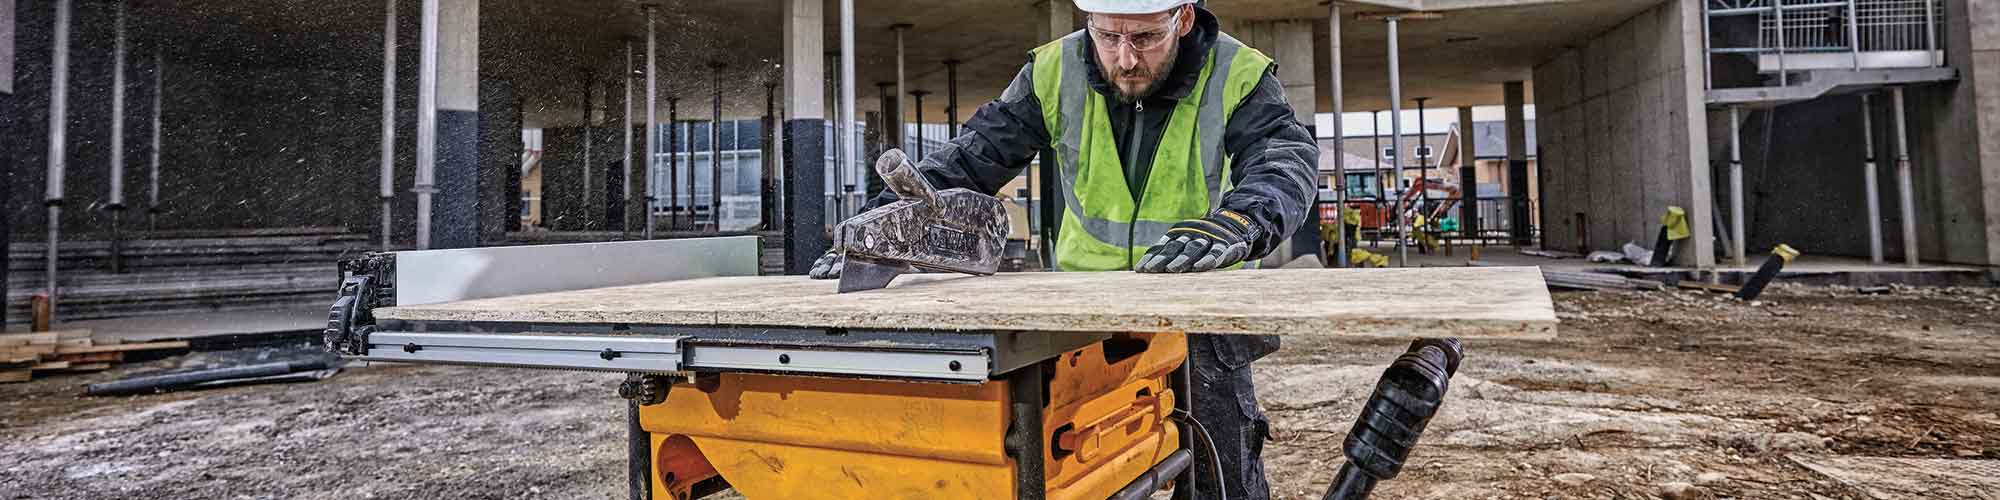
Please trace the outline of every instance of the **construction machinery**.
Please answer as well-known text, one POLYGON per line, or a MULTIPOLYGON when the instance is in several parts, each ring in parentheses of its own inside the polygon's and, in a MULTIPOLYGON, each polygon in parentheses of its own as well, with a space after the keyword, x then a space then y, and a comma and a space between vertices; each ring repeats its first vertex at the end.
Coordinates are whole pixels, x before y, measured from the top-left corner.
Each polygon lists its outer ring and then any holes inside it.
MULTIPOLYGON (((1180 275, 1036 273, 910 275, 880 289, 836 294, 843 285, 796 276, 757 276, 758 247, 754 236, 379 253, 341 263, 342 285, 323 339, 329 350, 360 360, 625 372, 614 393, 629 400, 631 498, 695 499, 730 486, 748 498, 1144 498, 1167 487, 1190 499, 1190 483, 1219 479, 1193 476, 1191 463, 1213 459, 1191 417, 1187 333, 1238 334, 1545 337, 1553 334, 1554 315, 1539 275, 1531 269, 1475 268, 1421 270, 1269 270, 1180 275), (1369 290, 1363 296, 1319 297, 1224 312, 1186 305, 1274 287, 1369 290), (1439 297, 1411 279, 1357 274, 1373 272, 1424 272, 1466 291, 1449 317, 1432 317, 1439 297), (1118 299, 1140 291, 1153 295, 1146 304, 1118 299)), ((1353 457, 1367 482, 1390 478, 1444 393, 1380 389, 1363 414, 1371 429, 1389 425, 1400 432, 1356 434, 1348 450, 1379 449, 1385 453, 1353 457)), ((1392 367, 1381 387, 1410 387, 1404 369, 1392 367)), ((1434 362, 1445 350, 1411 348, 1434 362)))

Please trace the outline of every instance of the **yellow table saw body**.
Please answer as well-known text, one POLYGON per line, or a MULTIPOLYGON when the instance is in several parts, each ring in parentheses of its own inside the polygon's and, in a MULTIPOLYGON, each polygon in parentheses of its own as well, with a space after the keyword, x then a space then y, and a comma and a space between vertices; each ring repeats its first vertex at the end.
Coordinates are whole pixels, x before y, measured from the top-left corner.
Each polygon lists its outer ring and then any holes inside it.
MULTIPOLYGON (((748 499, 871 498, 1015 499, 1015 461, 1006 453, 1003 441, 1009 426, 1009 381, 995 379, 976 385, 738 373, 728 373, 709 393, 687 384, 675 386, 664 403, 640 408, 641 427, 650 434, 655 458, 651 482, 655 499, 683 499, 694 485, 718 474, 748 499)), ((1185 334, 1124 334, 1069 352, 1044 364, 1048 404, 1042 411, 1043 459, 1048 499, 1104 499, 1180 448, 1179 432, 1169 419, 1175 404, 1169 378, 1187 357, 1185 334)))

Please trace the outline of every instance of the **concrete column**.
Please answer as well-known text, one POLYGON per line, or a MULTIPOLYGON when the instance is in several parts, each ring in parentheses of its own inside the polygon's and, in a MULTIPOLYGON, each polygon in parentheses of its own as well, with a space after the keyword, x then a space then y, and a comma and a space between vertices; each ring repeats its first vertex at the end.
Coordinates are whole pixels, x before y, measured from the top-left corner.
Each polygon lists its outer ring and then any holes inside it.
POLYGON ((452 192, 447 198, 477 203, 476 196, 468 196, 476 188, 477 88, 477 0, 422 0, 421 20, 416 159, 416 173, 413 190, 417 197, 417 215, 416 242, 419 249, 473 246, 477 241, 476 218, 470 221, 463 219, 469 213, 477 216, 474 207, 455 207, 453 202, 442 203, 452 212, 433 219, 434 195, 439 193, 439 171, 444 171, 452 192))
POLYGON ((1315 110, 1316 104, 1313 36, 1314 20, 1304 19, 1289 20, 1251 21, 1242 23, 1238 30, 1244 37, 1242 41, 1274 58, 1287 101, 1291 106, 1297 119, 1310 128, 1315 124, 1315 110))
MULTIPOLYGON (((1317 98, 1315 86, 1314 20, 1306 19, 1255 21, 1242 23, 1239 30, 1245 42, 1272 57, 1278 69, 1278 76, 1296 119, 1310 130, 1314 129, 1317 98)), ((1317 222, 1300 225, 1264 262, 1273 267, 1285 264, 1301 256, 1320 254, 1320 248, 1317 222)))
MULTIPOLYGON (((13 117, 19 116, 14 97, 16 12, 16 0, 0 0, 0 116, 13 117)), ((0 189, 0 256, 10 255, 11 227, 11 189, 0 189)), ((0 272, 0 330, 8 321, 7 304, 4 296, 9 284, 8 272, 0 272)), ((10 148, 21 133, 16 130, 17 120, 0 121, 0 137, 5 137, 10 148)), ((16 161, 13 155, 0 154, 0 171, 11 180, 16 161)))
POLYGON ((1526 148, 1525 99, 1523 82, 1519 81, 1503 82, 1503 94, 1507 151, 1507 187, 1510 210, 1511 238, 1514 246, 1523 247, 1533 244, 1530 228, 1531 223, 1526 148))
POLYGON ((1054 40, 1075 31, 1075 12, 1072 0, 1039 0, 1033 4, 1037 12, 1034 18, 1038 20, 1035 46, 1054 40))
POLYGON ((1459 139, 1458 148, 1460 161, 1459 174, 1461 182, 1460 226, 1463 234, 1476 237, 1479 231, 1478 208, 1478 184, 1476 164, 1476 132, 1473 119, 1473 107, 1461 105, 1458 109, 1459 139))
POLYGON ((478 75, 479 0, 424 0, 419 70, 417 173, 413 191, 418 197, 417 247, 421 249, 474 247, 480 245, 478 140, 479 134, 478 75))
POLYGON ((824 31, 824 3, 820 0, 785 0, 783 80, 785 108, 789 115, 784 125, 785 183, 785 274, 806 274, 814 261, 830 247, 825 225, 825 121, 823 49, 824 31))

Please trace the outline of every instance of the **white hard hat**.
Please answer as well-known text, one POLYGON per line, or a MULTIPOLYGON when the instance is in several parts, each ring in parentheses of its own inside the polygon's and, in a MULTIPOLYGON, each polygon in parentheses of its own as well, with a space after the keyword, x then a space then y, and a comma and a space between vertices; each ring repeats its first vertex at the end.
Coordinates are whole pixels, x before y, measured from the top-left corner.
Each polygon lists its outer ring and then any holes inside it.
POLYGON ((1195 0, 1075 0, 1074 5, 1083 12, 1098 14, 1146 14, 1163 12, 1187 4, 1195 3, 1195 0))

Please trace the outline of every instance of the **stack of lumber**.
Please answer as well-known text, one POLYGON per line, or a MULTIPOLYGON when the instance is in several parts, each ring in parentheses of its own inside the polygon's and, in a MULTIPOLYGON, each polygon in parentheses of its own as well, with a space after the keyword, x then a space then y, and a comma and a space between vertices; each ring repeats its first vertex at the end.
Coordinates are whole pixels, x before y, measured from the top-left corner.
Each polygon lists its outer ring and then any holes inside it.
MULTIPOLYGON (((124 273, 109 273, 111 244, 99 235, 81 234, 59 245, 58 281, 62 321, 142 315, 195 313, 223 310, 259 309, 324 301, 338 283, 334 261, 376 249, 369 235, 338 227, 305 227, 252 229, 136 232, 123 242, 124 273)), ((29 296, 46 292, 46 243, 16 241, 8 252, 5 269, 12 274, 6 296, 9 320, 19 322, 30 316, 29 296)))
POLYGON ((1664 289, 1664 284, 1658 281, 1628 278, 1613 274, 1582 271, 1559 271, 1546 269, 1542 272, 1545 282, 1553 289, 1565 289, 1591 291, 1606 290, 1637 290, 1656 291, 1664 289))
POLYGON ((36 374, 87 372, 104 370, 124 361, 126 352, 165 349, 186 349, 190 344, 185 341, 169 341, 138 343, 122 343, 116 339, 94 338, 88 328, 32 333, 0 334, 0 383, 29 381, 36 374))

